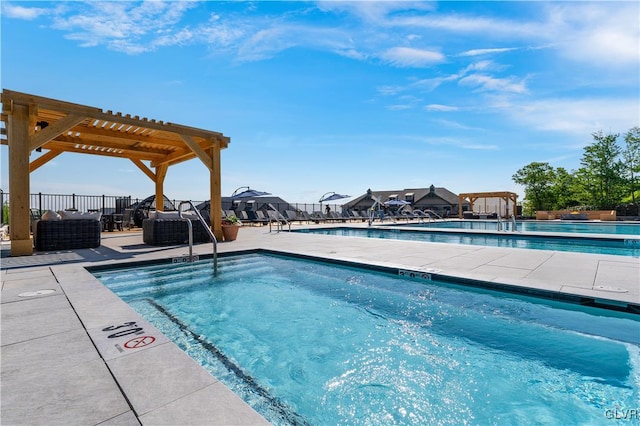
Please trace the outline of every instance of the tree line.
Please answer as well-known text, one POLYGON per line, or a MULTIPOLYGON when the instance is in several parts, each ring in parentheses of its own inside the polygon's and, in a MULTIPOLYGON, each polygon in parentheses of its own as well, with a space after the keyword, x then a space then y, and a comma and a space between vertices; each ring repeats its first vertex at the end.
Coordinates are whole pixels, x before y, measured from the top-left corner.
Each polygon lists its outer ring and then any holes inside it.
POLYGON ((524 186, 525 194, 523 205, 523 214, 532 215, 539 210, 610 210, 629 203, 636 205, 640 194, 639 176, 640 172, 640 127, 635 126, 623 136, 624 144, 619 143, 620 134, 605 134, 601 131, 592 133, 593 143, 585 147, 578 169, 570 172, 561 167, 555 168, 546 162, 533 162, 518 170, 512 177, 514 182, 524 186))

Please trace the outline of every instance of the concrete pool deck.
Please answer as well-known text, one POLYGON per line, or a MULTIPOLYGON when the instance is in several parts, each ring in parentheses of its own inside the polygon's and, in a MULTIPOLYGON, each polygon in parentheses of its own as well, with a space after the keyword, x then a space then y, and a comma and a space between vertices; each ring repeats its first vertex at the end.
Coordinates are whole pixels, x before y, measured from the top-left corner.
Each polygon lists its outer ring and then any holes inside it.
MULTIPOLYGON (((1 404, 0 423, 9 425, 28 424, 139 425, 172 424, 260 424, 266 421, 94 278, 84 267, 104 265, 124 266, 128 263, 178 257, 187 254, 188 247, 153 247, 142 244, 142 231, 102 233, 102 244, 100 248, 36 254, 26 257, 3 257, 1 261, 1 404)), ((613 305, 640 305, 640 259, 633 257, 392 240, 342 237, 285 232, 269 234, 269 227, 242 228, 237 241, 217 245, 219 253, 261 249, 384 266, 582 296, 613 305)), ((212 255, 212 244, 197 244, 193 254, 212 255)), ((4 242, 2 255, 8 255, 4 242)))

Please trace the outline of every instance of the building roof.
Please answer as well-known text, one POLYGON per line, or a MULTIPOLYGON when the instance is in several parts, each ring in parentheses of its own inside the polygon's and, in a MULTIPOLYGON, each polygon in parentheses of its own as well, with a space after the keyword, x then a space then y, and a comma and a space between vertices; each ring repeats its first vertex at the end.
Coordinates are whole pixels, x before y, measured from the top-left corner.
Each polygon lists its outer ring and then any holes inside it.
MULTIPOLYGON (((413 195, 413 205, 421 204, 421 201, 434 196, 441 199, 446 203, 452 205, 457 205, 459 201, 458 195, 443 187, 436 187, 432 185, 430 188, 409 188, 398 190, 393 190, 371 191, 373 196, 379 197, 383 202, 393 198, 400 200, 406 200, 407 195, 413 195)), ((362 204, 373 204, 370 202, 366 203, 367 194, 365 193, 344 204, 343 208, 349 209, 362 204)))

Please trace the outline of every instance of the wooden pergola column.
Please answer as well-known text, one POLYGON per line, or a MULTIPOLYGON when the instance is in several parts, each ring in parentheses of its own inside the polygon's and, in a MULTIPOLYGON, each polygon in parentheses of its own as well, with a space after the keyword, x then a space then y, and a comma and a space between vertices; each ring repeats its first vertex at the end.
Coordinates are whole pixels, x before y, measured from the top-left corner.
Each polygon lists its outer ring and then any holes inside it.
POLYGON ((156 167, 155 180, 154 178, 155 186, 155 195, 156 211, 164 211, 164 189, 163 191, 164 182, 168 169, 168 165, 164 164, 156 167))
POLYGON ((9 148, 9 181, 10 203, 9 207, 10 219, 11 251, 11 256, 30 255, 34 252, 30 234, 30 176, 29 165, 30 145, 29 135, 34 132, 35 124, 35 118, 30 116, 30 107, 26 105, 11 104, 9 108, 8 115, 8 123, 7 134, 9 139, 13 141, 9 148))
POLYGON ((219 141, 216 141, 210 151, 210 155, 212 167, 210 170, 210 219, 212 231, 218 241, 221 241, 223 237, 222 232, 222 213, 221 190, 221 149, 219 141))

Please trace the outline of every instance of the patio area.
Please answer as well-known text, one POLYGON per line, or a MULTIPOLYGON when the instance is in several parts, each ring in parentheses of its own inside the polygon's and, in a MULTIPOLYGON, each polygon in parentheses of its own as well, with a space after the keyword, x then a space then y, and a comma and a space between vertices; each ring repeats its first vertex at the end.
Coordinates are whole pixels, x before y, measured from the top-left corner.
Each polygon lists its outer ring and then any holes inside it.
MULTIPOLYGON (((151 247, 143 244, 141 230, 103 233, 99 248, 56 252, 37 252, 31 256, 9 257, 8 241, 2 243, 1 275, 2 329, 2 400, 0 421, 4 424, 116 424, 121 425, 154 424, 259 424, 267 421, 202 368, 92 276, 84 267, 103 265, 123 266, 130 262, 166 260, 187 255, 188 246, 151 247), (135 338, 117 332, 133 325, 145 333, 135 338)), ((460 278, 520 287, 534 292, 538 290, 571 294, 612 306, 640 306, 640 261, 633 257, 389 240, 381 240, 269 231, 268 227, 242 227, 237 241, 217 244, 219 253, 260 249, 434 273, 460 278)), ((212 244, 194 245, 194 255, 212 255, 212 244)))

